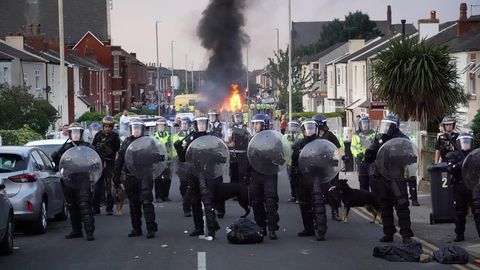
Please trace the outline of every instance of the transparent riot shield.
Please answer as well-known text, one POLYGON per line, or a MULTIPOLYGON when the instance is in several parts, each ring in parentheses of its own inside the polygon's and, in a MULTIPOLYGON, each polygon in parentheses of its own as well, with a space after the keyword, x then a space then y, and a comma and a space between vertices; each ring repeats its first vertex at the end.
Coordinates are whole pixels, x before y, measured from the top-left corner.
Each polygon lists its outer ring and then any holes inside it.
POLYGON ((79 146, 68 149, 62 156, 59 163, 59 169, 64 183, 69 187, 77 189, 95 184, 100 178, 102 174, 103 166, 102 160, 95 150, 87 146, 79 146))
POLYGON ((229 163, 229 158, 230 156, 228 148, 222 140, 212 135, 206 135, 197 138, 190 144, 186 152, 186 161, 191 165, 192 173, 197 177, 204 179, 214 179, 223 175, 225 168, 229 163))
POLYGON ((265 130, 256 134, 251 140, 247 149, 247 155, 250 165, 258 172, 262 174, 269 175, 277 174, 280 170, 286 166, 287 160, 291 155, 291 149, 290 144, 288 141, 280 132, 271 130, 265 130))
POLYGON ((130 173, 137 178, 142 179, 155 179, 161 175, 166 167, 167 149, 161 142, 151 137, 145 136, 137 139, 128 146, 125 156, 125 165, 130 173))
POLYGON ((406 138, 395 138, 388 141, 381 146, 377 154, 376 162, 376 166, 380 174, 388 180, 395 181, 403 181, 416 176, 417 172, 417 157, 418 151, 416 145, 406 138))
POLYGON ((343 133, 342 118, 340 117, 334 117, 332 118, 327 118, 327 124, 331 132, 334 133, 338 140, 341 141, 343 138, 343 133))
POLYGON ((340 171, 342 164, 338 148, 334 144, 327 140, 322 139, 318 139, 306 144, 300 153, 298 162, 300 171, 304 177, 312 181, 317 180, 321 183, 325 183, 331 181, 340 171))
POLYGON ((417 121, 404 121, 400 122, 400 127, 399 127, 402 133, 403 133, 418 147, 420 140, 420 123, 417 121))
POLYGON ((467 156, 464 160, 462 166, 462 176, 463 180, 468 188, 472 190, 480 183, 480 149, 476 149, 467 155, 467 156))

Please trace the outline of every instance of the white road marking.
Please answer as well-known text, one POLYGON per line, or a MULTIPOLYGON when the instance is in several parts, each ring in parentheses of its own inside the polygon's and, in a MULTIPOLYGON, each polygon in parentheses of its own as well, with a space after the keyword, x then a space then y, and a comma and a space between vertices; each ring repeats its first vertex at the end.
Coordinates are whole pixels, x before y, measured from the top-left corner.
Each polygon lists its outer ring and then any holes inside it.
POLYGON ((198 270, 204 270, 208 269, 206 267, 206 252, 198 252, 197 258, 198 260, 198 270))

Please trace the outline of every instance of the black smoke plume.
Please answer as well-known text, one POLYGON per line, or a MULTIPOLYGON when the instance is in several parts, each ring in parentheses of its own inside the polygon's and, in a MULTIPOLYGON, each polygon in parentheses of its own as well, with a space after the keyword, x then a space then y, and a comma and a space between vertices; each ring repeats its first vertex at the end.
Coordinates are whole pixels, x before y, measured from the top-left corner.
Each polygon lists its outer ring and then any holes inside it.
POLYGON ((202 46, 207 49, 210 55, 208 67, 205 72, 205 83, 199 90, 206 98, 207 104, 204 106, 218 108, 230 94, 230 85, 233 83, 239 84, 242 90, 246 77, 246 72, 242 62, 242 48, 249 43, 249 37, 244 31, 245 18, 244 20, 245 0, 210 0, 209 4, 202 14, 197 30, 197 34, 201 41, 202 46))

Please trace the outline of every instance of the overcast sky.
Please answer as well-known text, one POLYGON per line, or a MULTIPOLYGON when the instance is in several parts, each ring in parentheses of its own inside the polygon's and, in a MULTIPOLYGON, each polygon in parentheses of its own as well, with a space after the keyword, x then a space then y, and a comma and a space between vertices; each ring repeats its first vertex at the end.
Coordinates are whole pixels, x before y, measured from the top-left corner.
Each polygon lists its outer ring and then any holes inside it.
MULTIPOLYGON (((174 39, 174 68, 185 68, 185 55, 188 54, 188 68, 190 69, 193 60, 194 69, 203 68, 208 64, 208 54, 201 46, 196 34, 197 25, 203 11, 210 0, 176 0, 172 1, 160 0, 113 0, 113 10, 111 10, 111 20, 112 40, 114 45, 121 45, 126 51, 136 52, 139 59, 146 63, 156 61, 155 32, 155 21, 162 21, 159 25, 159 49, 160 61, 164 67, 171 67, 170 42, 174 39)), ((417 28, 417 19, 428 18, 431 10, 435 10, 441 22, 458 19, 460 2, 467 3, 469 17, 472 11, 474 15, 480 14, 480 0, 327 0, 292 0, 292 21, 327 21, 337 18, 343 19, 348 12, 359 10, 368 14, 372 20, 386 20, 386 8, 388 4, 392 6, 393 23, 400 23, 400 19, 406 19, 408 23, 413 23, 417 28), (472 9, 470 5, 479 5, 472 9)), ((280 47, 286 48, 288 41, 288 0, 248 0, 249 3, 245 11, 246 24, 245 30, 251 39, 249 54, 250 70, 264 67, 267 62, 267 57, 271 56, 276 47, 276 35, 275 28, 280 28, 280 47)))

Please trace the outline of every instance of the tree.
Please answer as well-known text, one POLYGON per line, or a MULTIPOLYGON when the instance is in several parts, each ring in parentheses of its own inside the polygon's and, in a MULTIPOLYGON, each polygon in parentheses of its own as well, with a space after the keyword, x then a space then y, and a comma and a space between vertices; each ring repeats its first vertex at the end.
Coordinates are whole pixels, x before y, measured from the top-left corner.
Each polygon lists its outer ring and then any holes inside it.
MULTIPOLYGON (((280 92, 278 104, 278 108, 288 108, 288 89, 287 89, 289 81, 288 76, 288 48, 285 50, 279 50, 279 52, 275 54, 275 58, 268 58, 269 63, 267 67, 268 71, 269 71, 267 76, 271 79, 274 85, 266 89, 261 89, 271 93, 278 88, 280 92)), ((314 83, 311 71, 307 72, 299 65, 292 66, 292 112, 299 112, 303 111, 302 100, 302 96, 316 90, 317 89, 311 89, 314 83)))
POLYGON ((345 21, 340 21, 339 19, 335 19, 322 27, 322 31, 317 42, 308 46, 305 46, 298 49, 295 54, 298 56, 307 55, 311 55, 324 50, 333 45, 339 42, 345 42, 352 38, 361 39, 370 39, 381 35, 381 32, 376 27, 376 23, 370 20, 369 16, 359 11, 353 13, 349 12, 349 14, 345 16, 345 21))
POLYGON ((28 93, 28 88, 21 86, 10 86, 3 84, 0 87, 0 123, 2 123, 2 129, 9 130, 14 130, 22 128, 27 123, 31 129, 40 134, 45 134, 49 126, 55 122, 57 118, 57 112, 53 106, 48 101, 37 99, 32 95, 28 93))
POLYGON ((480 147, 480 110, 478 110, 472 122, 472 130, 474 134, 475 141, 475 145, 478 147, 480 147))
POLYGON ((442 116, 456 108, 461 104, 467 104, 468 98, 462 87, 457 81, 456 67, 449 54, 447 47, 436 45, 424 40, 418 42, 413 39, 405 39, 400 38, 391 40, 387 49, 379 53, 372 66, 373 72, 372 83, 377 87, 377 94, 380 99, 388 102, 389 109, 405 120, 410 119, 419 121, 423 130, 427 128, 429 122, 442 116))

